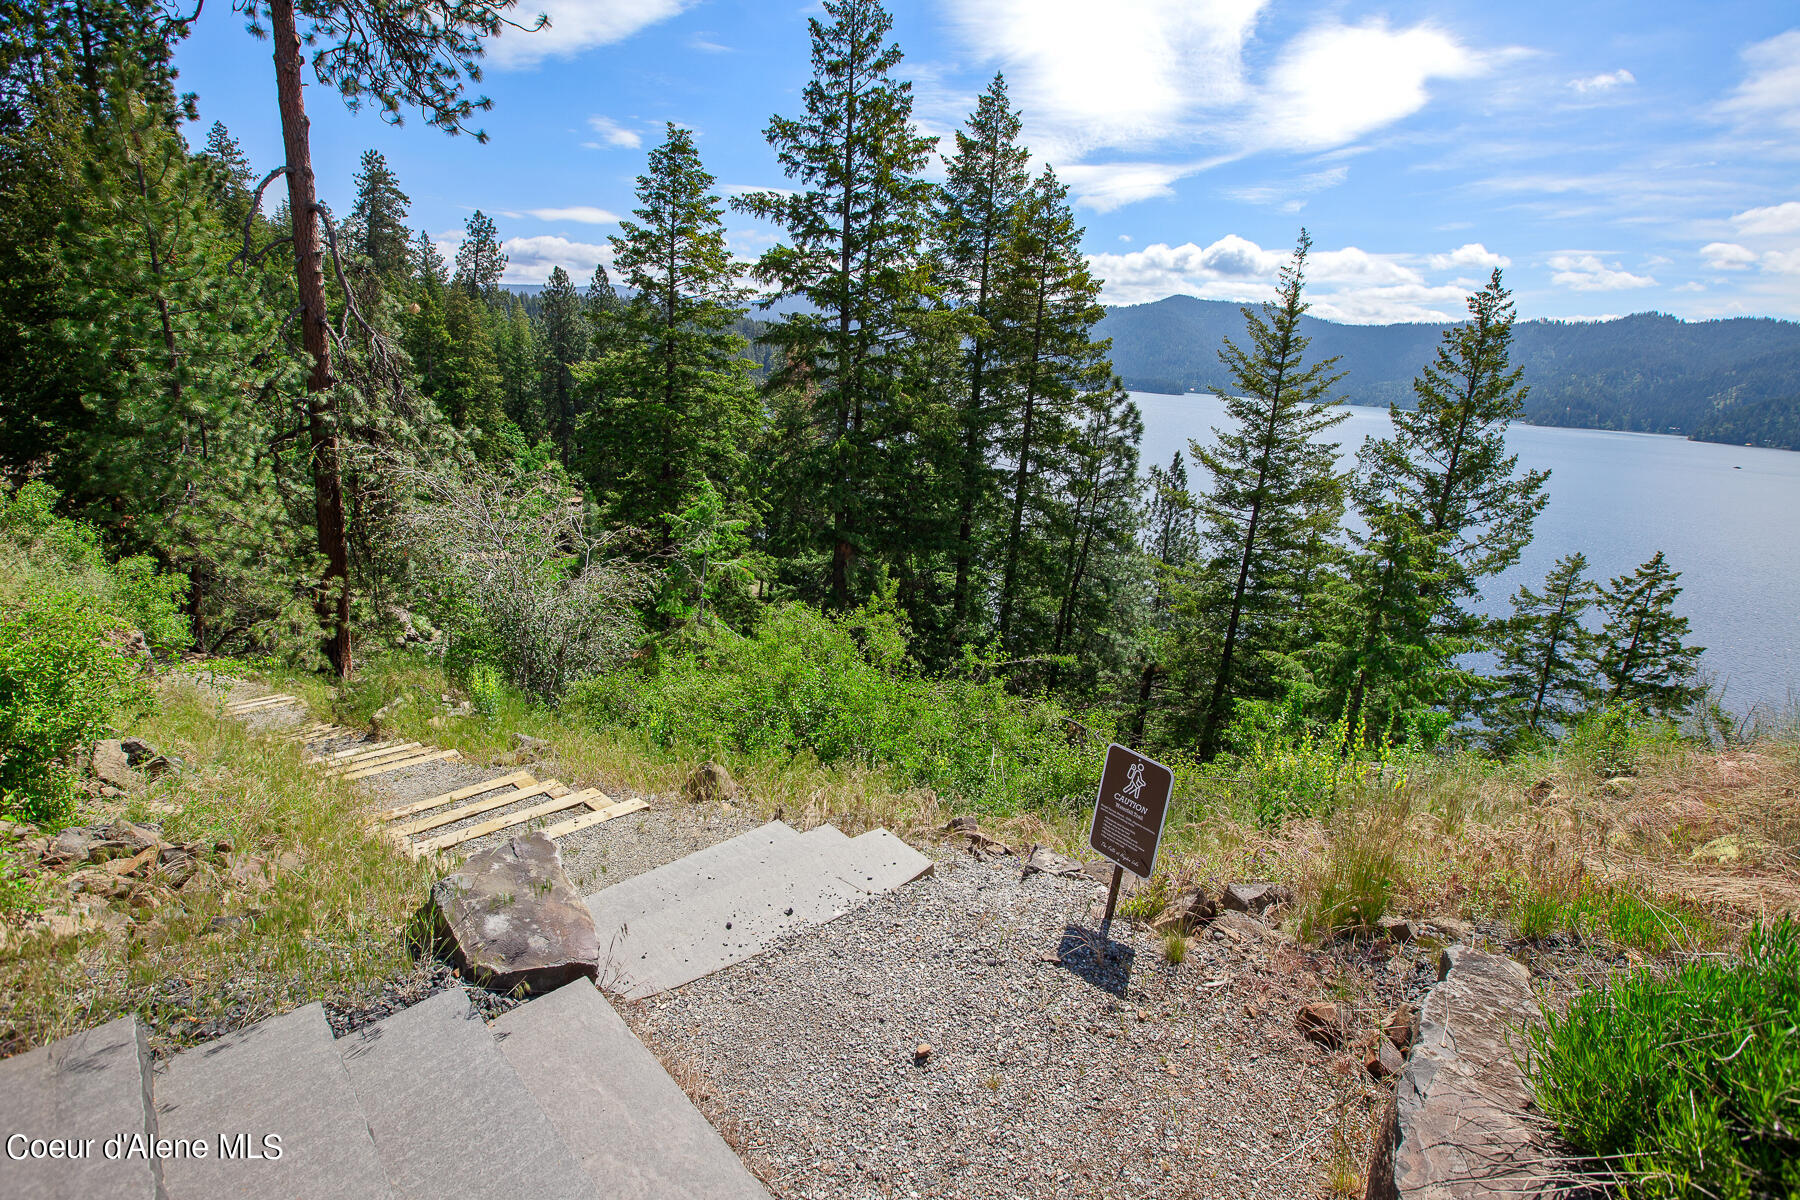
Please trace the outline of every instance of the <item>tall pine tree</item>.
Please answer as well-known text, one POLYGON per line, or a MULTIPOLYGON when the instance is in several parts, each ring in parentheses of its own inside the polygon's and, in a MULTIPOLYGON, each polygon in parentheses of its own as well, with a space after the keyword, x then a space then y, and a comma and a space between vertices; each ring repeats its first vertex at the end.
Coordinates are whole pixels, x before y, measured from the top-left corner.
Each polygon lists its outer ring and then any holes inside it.
POLYGON ((398 278, 406 275, 410 264, 410 234, 406 225, 410 201, 380 152, 371 149, 363 153, 358 171, 354 177, 355 199, 347 225, 351 247, 379 276, 398 278))
POLYGON ((1628 704, 1658 716, 1673 716, 1691 705, 1704 691, 1694 680, 1703 648, 1687 646, 1688 618, 1674 614, 1674 604, 1682 589, 1678 585, 1680 573, 1671 569, 1660 551, 1630 574, 1614 578, 1599 588, 1598 606, 1606 620, 1599 634, 1598 668, 1608 702, 1628 704))
POLYGON ((1593 654, 1594 638, 1584 625, 1584 617, 1595 601, 1596 588, 1585 575, 1588 560, 1578 551, 1558 559, 1546 577, 1540 593, 1522 585, 1513 596, 1511 615, 1504 624, 1499 649, 1499 680, 1507 693, 1497 719, 1503 743, 1551 735, 1589 707, 1595 695, 1593 654))
POLYGON ((497 227, 492 219, 478 209, 465 221, 465 235, 456 254, 453 282, 473 297, 491 301, 497 296, 501 278, 508 264, 508 257, 501 248, 497 227))
POLYGON ((546 286, 540 297, 544 355, 543 406, 545 422, 553 437, 565 466, 572 461, 576 424, 580 414, 575 369, 588 358, 590 340, 583 300, 566 271, 559 266, 552 269, 546 286))
POLYGON ((1268 657, 1293 650, 1293 581, 1311 570, 1309 559, 1320 544, 1319 529, 1335 530, 1341 509, 1343 482, 1335 470, 1335 445, 1318 439, 1347 416, 1324 397, 1341 377, 1333 372, 1335 357, 1307 366, 1303 359, 1311 339, 1300 333, 1300 321, 1308 307, 1302 297, 1310 237, 1303 229, 1293 257, 1281 270, 1276 297, 1257 311, 1245 307, 1248 347, 1227 340, 1219 356, 1232 381, 1223 405, 1233 425, 1216 433, 1213 447, 1191 441, 1190 452, 1211 476, 1198 498, 1203 541, 1222 589, 1215 611, 1224 619, 1201 701, 1198 753, 1205 760, 1215 755, 1235 699, 1268 695, 1273 683, 1268 657))
POLYGON ((788 315, 765 336, 784 353, 784 367, 775 384, 804 388, 814 429, 799 474, 808 504, 824 514, 824 527, 809 531, 810 550, 825 557, 825 595, 830 606, 847 609, 854 602, 856 562, 880 532, 867 509, 890 467, 885 455, 906 452, 886 440, 900 375, 885 360, 904 346, 927 283, 922 254, 932 188, 918 176, 928 161, 931 142, 912 125, 912 85, 894 76, 902 51, 888 40, 893 20, 877 0, 824 0, 825 20, 809 18, 814 76, 804 91, 802 118, 773 117, 765 132, 787 175, 803 187, 798 193, 757 193, 733 199, 734 206, 783 227, 789 242, 763 254, 755 273, 782 295, 803 298, 812 311, 788 315))

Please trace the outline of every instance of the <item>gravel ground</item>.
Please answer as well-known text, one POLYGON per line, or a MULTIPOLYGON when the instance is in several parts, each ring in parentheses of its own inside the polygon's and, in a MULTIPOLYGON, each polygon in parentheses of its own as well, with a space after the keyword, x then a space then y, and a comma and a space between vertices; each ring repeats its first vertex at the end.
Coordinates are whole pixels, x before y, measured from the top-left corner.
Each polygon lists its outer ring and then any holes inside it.
POLYGON ((763 956, 626 1010, 632 1023, 774 1192, 785 1197, 1090 1195, 1289 1198, 1317 1194, 1344 1110, 1357 1144, 1380 1094, 1347 1059, 1301 1039, 1292 1022, 1297 1003, 1331 996, 1325 976, 1352 976, 1353 989, 1375 1006, 1420 988, 1420 965, 1407 956, 1362 969, 1298 950, 1279 934, 1225 921, 1193 941, 1182 965, 1167 964, 1157 938, 1117 923, 1111 965, 1097 960, 1093 884, 1036 876, 1022 881, 1015 861, 980 863, 953 853, 941 855, 936 874, 828 925, 797 934, 763 956))

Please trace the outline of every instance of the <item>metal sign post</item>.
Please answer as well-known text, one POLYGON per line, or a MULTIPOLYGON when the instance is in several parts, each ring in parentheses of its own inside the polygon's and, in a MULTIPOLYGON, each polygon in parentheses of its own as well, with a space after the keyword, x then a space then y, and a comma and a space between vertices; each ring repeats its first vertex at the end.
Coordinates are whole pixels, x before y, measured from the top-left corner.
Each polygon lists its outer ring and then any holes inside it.
POLYGON ((1174 775, 1168 767, 1117 743, 1109 746, 1097 794, 1089 838, 1090 847, 1114 865, 1101 931, 1102 937, 1108 938, 1125 869, 1147 880, 1152 876, 1172 789, 1174 775))

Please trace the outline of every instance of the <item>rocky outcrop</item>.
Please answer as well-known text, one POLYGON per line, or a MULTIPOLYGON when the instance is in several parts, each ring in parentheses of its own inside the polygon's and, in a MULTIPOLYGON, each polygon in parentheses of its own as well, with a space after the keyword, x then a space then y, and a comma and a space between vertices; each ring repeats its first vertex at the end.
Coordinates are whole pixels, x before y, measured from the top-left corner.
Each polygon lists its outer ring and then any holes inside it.
POLYGON ((1443 951, 1439 982, 1427 996, 1422 1009, 1416 1043, 1399 1081, 1371 1162, 1365 1200, 1472 1200, 1476 1197, 1533 1197, 1540 1193, 1542 1154, 1530 1115, 1531 1089, 1520 1067, 1523 1031, 1537 1014, 1527 970, 1512 960, 1458 946, 1443 951))
POLYGON ((1292 902, 1291 893, 1285 887, 1269 882, 1232 883, 1224 889, 1221 904, 1224 909, 1259 916, 1272 905, 1292 902))
POLYGON ((698 766, 688 780, 684 790, 688 800, 701 803, 729 801, 738 795, 738 784, 724 765, 709 761, 698 766))
POLYGON ((438 943, 473 982, 507 994, 523 986, 534 995, 550 991, 578 977, 598 977, 599 947, 592 914, 564 871, 556 842, 541 833, 530 833, 474 855, 457 871, 434 884, 428 908, 438 943))

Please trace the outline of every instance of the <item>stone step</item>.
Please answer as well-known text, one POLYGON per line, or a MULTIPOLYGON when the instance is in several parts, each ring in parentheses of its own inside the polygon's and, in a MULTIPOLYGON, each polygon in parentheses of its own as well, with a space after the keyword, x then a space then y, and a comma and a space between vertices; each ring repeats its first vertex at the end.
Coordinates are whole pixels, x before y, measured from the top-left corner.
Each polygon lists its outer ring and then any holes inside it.
POLYGON ((400 1200, 459 1200, 474 1196, 529 1196, 537 1200, 597 1200, 598 1193, 496 1044, 462 989, 451 989, 344 1038, 337 1043, 394 1195, 400 1200))
POLYGON ((778 846, 755 868, 701 893, 676 900, 624 927, 599 931, 603 958, 600 981, 608 990, 630 999, 638 999, 677 987, 754 956, 793 930, 826 922, 931 870, 929 861, 883 830, 851 840, 833 827, 825 825, 778 846))
POLYGON ((491 1026, 501 1050, 604 1198, 611 1200, 661 1200, 676 1197, 705 1197, 709 1200, 769 1200, 764 1189, 590 982, 583 978, 511 1010, 491 1026))
POLYGON ((207 1158, 174 1158, 161 1164, 168 1200, 257 1200, 278 1195, 324 1200, 388 1200, 392 1196, 366 1121, 321 1005, 314 1003, 236 1034, 177 1054, 155 1077, 154 1090, 159 1136, 205 1141, 207 1158), (279 1137, 278 1157, 272 1157, 262 1138, 270 1133, 279 1137))
POLYGON ((771 859, 779 846, 800 836, 794 829, 778 820, 617 883, 587 899, 595 919, 603 952, 611 938, 635 920, 755 872, 771 859))
POLYGON ((151 1099, 151 1069, 147 1041, 134 1016, 126 1016, 0 1062, 0 1137, 26 1136, 22 1157, 15 1159, 10 1149, 0 1159, 0 1194, 10 1200, 155 1200, 165 1197, 158 1165, 150 1158, 148 1141, 158 1135, 151 1099), (78 1157, 34 1157, 29 1139, 59 1139, 75 1143, 78 1157), (122 1135, 117 1157, 108 1157, 108 1140, 122 1135), (140 1138, 135 1155, 128 1139, 140 1138))

